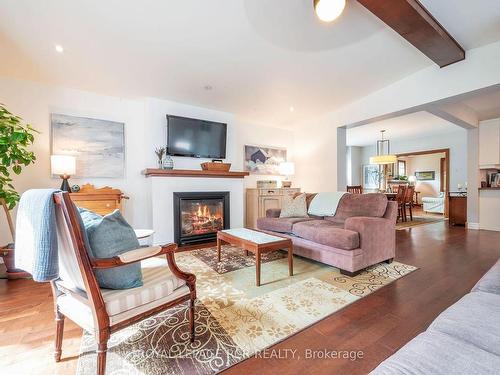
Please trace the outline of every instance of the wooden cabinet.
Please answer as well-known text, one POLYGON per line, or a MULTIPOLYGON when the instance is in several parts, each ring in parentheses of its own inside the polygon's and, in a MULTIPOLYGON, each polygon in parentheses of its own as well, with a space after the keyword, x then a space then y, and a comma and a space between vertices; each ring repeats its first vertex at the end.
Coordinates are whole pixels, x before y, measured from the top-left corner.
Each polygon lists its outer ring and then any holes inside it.
POLYGON ((110 213, 117 209, 122 210, 122 199, 128 199, 122 194, 121 190, 109 187, 97 188, 90 184, 87 184, 82 186, 80 191, 76 193, 70 193, 70 196, 73 202, 79 207, 85 208, 94 212, 100 215, 105 215, 110 213))
POLYGON ((500 165, 500 120, 496 119, 497 120, 486 121, 481 123, 479 129, 479 163, 481 168, 494 168, 500 165))
POLYGON ((449 192, 449 225, 451 226, 458 225, 465 226, 467 221, 467 195, 464 193, 457 193, 449 192))
POLYGON ((280 209, 282 206, 282 198, 286 195, 292 195, 296 193, 300 193, 300 188, 287 188, 265 189, 249 188, 246 192, 246 215, 245 226, 248 228, 256 228, 257 217, 265 217, 267 209, 275 208, 280 209))

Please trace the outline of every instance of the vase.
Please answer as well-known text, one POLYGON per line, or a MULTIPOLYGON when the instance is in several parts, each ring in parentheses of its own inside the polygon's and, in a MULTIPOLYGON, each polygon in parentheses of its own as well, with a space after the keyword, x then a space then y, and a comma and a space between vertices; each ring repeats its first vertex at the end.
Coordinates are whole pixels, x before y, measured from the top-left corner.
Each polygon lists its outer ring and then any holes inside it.
POLYGON ((164 160, 161 159, 157 160, 157 165, 158 169, 164 169, 163 165, 163 161, 164 160))
POLYGON ((171 156, 169 155, 165 155, 162 162, 163 166, 162 167, 163 169, 172 170, 174 167, 174 162, 171 156))

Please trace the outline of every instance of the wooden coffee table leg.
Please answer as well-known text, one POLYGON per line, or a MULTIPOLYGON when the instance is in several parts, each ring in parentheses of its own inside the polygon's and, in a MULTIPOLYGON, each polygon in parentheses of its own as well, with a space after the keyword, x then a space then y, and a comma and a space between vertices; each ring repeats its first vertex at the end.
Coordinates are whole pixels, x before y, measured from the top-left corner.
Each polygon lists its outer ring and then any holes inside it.
POLYGON ((293 246, 292 246, 288 248, 288 260, 289 272, 289 276, 293 276, 293 246))
POLYGON ((255 254, 256 260, 256 285, 259 286, 260 286, 260 282, 261 266, 261 255, 260 250, 257 250, 255 254))
POLYGON ((221 262, 221 241, 219 237, 217 237, 217 250, 218 262, 221 262))

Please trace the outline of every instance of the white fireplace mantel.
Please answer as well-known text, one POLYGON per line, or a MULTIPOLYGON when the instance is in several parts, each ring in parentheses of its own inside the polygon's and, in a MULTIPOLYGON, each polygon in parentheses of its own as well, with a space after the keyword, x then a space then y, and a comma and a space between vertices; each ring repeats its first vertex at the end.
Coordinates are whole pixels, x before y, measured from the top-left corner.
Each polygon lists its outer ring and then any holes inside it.
POLYGON ((148 176, 150 195, 150 199, 152 218, 152 227, 155 232, 153 241, 155 245, 159 245, 174 242, 173 194, 175 192, 199 192, 228 191, 230 194, 230 224, 231 228, 243 227, 244 219, 244 182, 242 178, 216 178, 194 177, 185 177, 165 178, 161 176, 148 176))

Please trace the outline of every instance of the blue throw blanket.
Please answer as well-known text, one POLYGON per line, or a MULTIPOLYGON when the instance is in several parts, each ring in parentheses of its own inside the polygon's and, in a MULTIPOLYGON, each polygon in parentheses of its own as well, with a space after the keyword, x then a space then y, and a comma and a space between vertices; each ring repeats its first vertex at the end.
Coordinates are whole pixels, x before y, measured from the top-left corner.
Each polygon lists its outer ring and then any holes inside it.
POLYGON ((30 273, 35 281, 40 282, 49 281, 58 278, 58 260, 57 235, 55 209, 55 204, 53 200, 53 193, 59 191, 52 189, 33 189, 25 192, 21 198, 18 209, 16 223, 15 256, 15 261, 16 267, 30 273))

